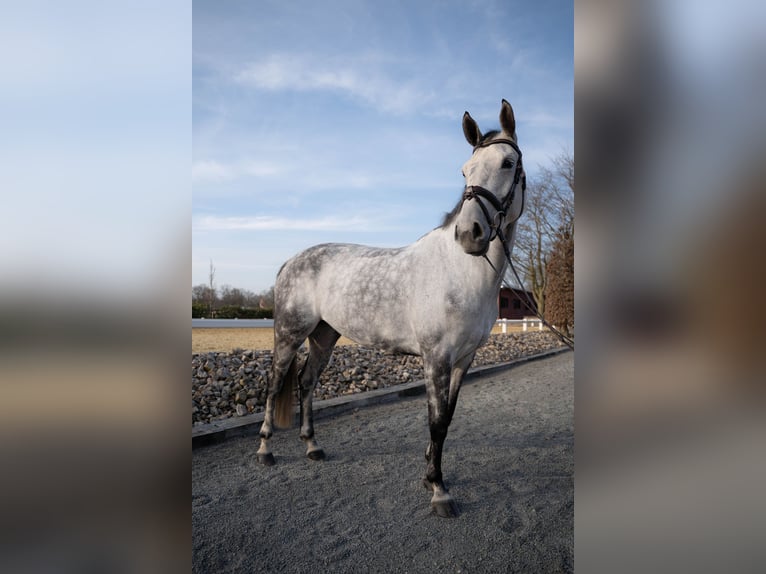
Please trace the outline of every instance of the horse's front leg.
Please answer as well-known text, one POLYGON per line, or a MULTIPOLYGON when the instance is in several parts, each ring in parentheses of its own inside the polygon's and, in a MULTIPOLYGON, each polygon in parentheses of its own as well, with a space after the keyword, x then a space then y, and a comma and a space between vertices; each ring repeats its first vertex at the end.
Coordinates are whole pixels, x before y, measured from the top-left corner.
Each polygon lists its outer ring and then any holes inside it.
POLYGON ((444 517, 453 517, 458 515, 459 511, 457 504, 444 485, 441 469, 441 460, 444 441, 455 410, 462 379, 473 359, 474 352, 455 363, 450 370, 448 361, 426 366, 428 399, 430 440, 425 453, 427 468, 424 485, 433 491, 431 505, 437 515, 444 517))
POLYGON ((433 492, 431 507, 438 516, 445 517, 456 517, 459 512, 456 502, 449 493, 444 483, 441 466, 443 447, 452 415, 449 402, 450 392, 451 366, 447 360, 430 360, 424 357, 424 367, 426 378, 430 439, 426 452, 426 459, 427 465, 425 477, 423 481, 424 485, 433 492))

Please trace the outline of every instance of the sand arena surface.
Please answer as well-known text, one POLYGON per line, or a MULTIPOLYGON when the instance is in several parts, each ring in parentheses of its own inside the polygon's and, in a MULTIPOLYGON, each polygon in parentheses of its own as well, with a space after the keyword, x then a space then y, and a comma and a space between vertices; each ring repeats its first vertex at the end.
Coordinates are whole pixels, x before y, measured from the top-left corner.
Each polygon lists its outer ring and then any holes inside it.
POLYGON ((452 521, 431 514, 430 495, 419 482, 426 468, 423 456, 428 436, 426 399, 422 395, 317 420, 315 436, 328 455, 324 462, 308 461, 298 428, 275 432, 272 442, 277 465, 268 468, 257 462, 258 436, 244 436, 192 450, 192 572, 248 573, 260 570, 314 574, 320 572, 567 572, 573 571, 574 454, 574 355, 569 352, 465 383, 445 445, 444 477, 463 514, 452 521))
MULTIPOLYGON (((271 350, 273 346, 273 328, 192 328, 192 353, 198 353, 214 351, 222 351, 229 352, 235 349, 253 350, 271 350)), ((342 336, 337 345, 347 345, 356 343, 342 336)), ((509 327, 508 332, 521 332, 521 327, 509 327)), ((501 332, 500 326, 494 326, 492 334, 501 332)))
MULTIPOLYGON (((192 328, 192 353, 216 351, 224 351, 229 352, 235 349, 253 350, 273 350, 273 328, 192 328)), ((340 345, 355 344, 344 337, 337 343, 340 345)))

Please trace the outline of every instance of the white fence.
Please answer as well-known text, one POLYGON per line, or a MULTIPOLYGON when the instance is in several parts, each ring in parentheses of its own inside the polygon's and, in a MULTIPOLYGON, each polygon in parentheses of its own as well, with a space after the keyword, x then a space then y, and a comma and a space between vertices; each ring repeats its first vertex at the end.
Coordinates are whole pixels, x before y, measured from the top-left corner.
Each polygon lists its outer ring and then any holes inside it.
MULTIPOLYGON (((237 327, 241 328, 245 327, 273 327, 273 320, 268 319, 192 319, 192 328, 218 328, 237 327)), ((495 324, 500 325, 502 333, 508 333, 508 326, 521 325, 522 331, 535 330, 543 331, 544 326, 538 317, 526 317, 523 319, 498 319, 495 324)))
POLYGON ((495 323, 501 326, 501 333, 508 333, 508 325, 522 325, 522 330, 525 332, 534 328, 537 328, 537 330, 542 331, 544 326, 541 320, 535 317, 526 317, 522 319, 498 319, 495 323))

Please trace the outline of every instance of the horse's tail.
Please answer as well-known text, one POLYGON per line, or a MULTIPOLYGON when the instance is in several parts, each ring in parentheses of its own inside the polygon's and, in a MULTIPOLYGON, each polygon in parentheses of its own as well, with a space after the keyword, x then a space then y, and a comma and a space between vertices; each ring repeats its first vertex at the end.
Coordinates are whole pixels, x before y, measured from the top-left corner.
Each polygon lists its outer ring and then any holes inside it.
POLYGON ((282 382, 282 386, 276 397, 275 404, 274 423, 277 428, 286 429, 292 427, 294 419, 293 412, 293 401, 294 391, 297 386, 298 373, 297 364, 297 357, 294 357, 282 382))

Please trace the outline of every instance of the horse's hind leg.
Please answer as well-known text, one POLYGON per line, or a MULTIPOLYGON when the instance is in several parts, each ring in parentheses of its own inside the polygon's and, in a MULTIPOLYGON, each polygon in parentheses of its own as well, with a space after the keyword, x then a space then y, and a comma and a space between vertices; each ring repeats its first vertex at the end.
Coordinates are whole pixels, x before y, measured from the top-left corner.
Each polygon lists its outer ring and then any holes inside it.
MULTIPOLYGON (((275 461, 270 449, 269 442, 272 437, 276 403, 279 395, 292 395, 293 382, 297 377, 296 370, 297 352, 305 338, 300 336, 290 337, 282 335, 275 329, 275 342, 271 373, 271 379, 269 383, 263 421, 260 431, 261 442, 257 455, 259 461, 268 466, 273 465, 275 461)), ((282 396, 282 402, 291 402, 290 396, 282 396)))
POLYGON ((299 378, 301 397, 300 401, 301 419, 301 425, 300 438, 306 442, 307 450, 306 454, 309 459, 321 461, 324 457, 324 451, 318 446, 314 437, 313 418, 313 391, 321 373, 327 365, 332 354, 334 346, 340 336, 340 334, 322 320, 309 337, 309 356, 299 378))

